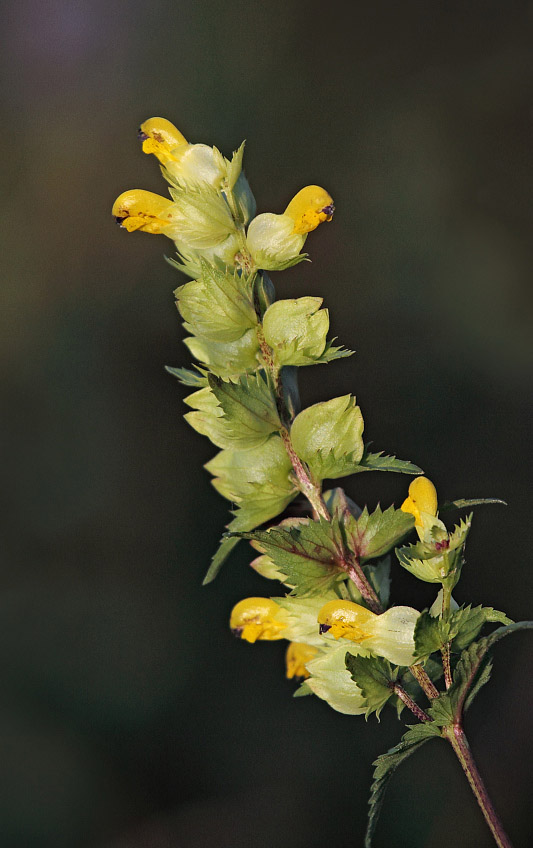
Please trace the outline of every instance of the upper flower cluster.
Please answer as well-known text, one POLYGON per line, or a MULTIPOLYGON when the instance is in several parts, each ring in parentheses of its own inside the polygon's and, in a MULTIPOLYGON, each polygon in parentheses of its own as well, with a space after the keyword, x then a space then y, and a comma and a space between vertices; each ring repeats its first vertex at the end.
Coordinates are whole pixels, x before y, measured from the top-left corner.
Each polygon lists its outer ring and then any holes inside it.
POLYGON ((323 188, 313 185, 301 189, 290 202, 282 214, 266 213, 255 216, 256 206, 254 198, 242 169, 243 145, 228 161, 217 148, 202 144, 191 144, 173 124, 164 118, 154 117, 144 122, 139 130, 143 151, 156 157, 168 182, 171 199, 140 189, 127 190, 116 199, 112 211, 118 223, 130 232, 137 230, 154 234, 162 233, 173 240, 183 263, 181 267, 194 277, 198 275, 202 259, 224 267, 233 266, 242 267, 249 271, 256 269, 280 270, 306 258, 301 254, 307 235, 322 222, 331 220, 334 210, 332 198, 323 188))

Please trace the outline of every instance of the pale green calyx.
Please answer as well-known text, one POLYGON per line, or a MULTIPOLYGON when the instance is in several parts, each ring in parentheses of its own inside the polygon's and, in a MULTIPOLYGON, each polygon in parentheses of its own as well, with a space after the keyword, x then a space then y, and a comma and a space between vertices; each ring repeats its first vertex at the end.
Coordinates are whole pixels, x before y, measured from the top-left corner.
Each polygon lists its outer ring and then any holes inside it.
POLYGON ((320 309, 323 299, 318 297, 302 297, 300 298, 275 301, 267 310, 263 318, 263 329, 266 341, 273 350, 275 359, 278 365, 288 365, 301 366, 311 364, 321 356, 326 346, 326 338, 329 328, 329 315, 327 309, 320 309))
POLYGON ((305 409, 296 416, 291 428, 291 441, 298 456, 308 465, 316 479, 337 478, 353 473, 355 467, 363 455, 364 447, 362 436, 364 425, 362 414, 353 395, 346 395, 324 402, 318 403, 305 409))

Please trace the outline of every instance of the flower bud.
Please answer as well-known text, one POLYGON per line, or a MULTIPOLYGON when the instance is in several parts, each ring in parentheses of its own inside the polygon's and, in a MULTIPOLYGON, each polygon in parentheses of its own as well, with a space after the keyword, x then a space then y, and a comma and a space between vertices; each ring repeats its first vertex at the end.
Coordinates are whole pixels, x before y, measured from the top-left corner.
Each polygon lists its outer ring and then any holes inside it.
POLYGON ((286 654, 286 676, 288 679, 297 678, 305 679, 309 677, 309 672, 306 667, 306 663, 310 661, 319 653, 317 648, 307 644, 298 642, 290 642, 286 654))
POLYGON ((236 604, 231 613, 230 622, 230 627, 234 635, 247 641, 253 643, 258 640, 278 640, 284 638, 282 631, 286 628, 285 613, 275 602, 268 598, 252 597, 243 600, 236 604))

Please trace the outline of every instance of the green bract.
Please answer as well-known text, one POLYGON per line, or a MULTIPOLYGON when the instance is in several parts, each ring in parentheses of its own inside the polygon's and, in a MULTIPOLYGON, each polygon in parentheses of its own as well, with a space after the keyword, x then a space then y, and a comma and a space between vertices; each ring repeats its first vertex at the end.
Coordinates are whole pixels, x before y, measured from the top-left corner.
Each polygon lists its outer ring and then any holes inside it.
POLYGON ((258 321, 253 303, 252 282, 234 273, 224 273, 202 261, 202 275, 200 279, 189 282, 177 289, 175 293, 179 310, 185 321, 184 327, 188 332, 214 342, 233 342, 241 338, 246 331, 256 326, 258 321))
POLYGON ((354 397, 349 394, 329 401, 318 403, 300 412, 295 418, 291 428, 291 438, 294 449, 301 460, 307 463, 315 479, 338 478, 353 473, 354 468, 363 455, 364 447, 362 436, 364 426, 363 417, 354 397))
POLYGON ((303 297, 297 299, 276 301, 267 310, 263 318, 263 330, 266 341, 273 350, 276 362, 280 365, 294 365, 301 366, 314 363, 322 354, 326 345, 326 338, 329 328, 329 315, 327 309, 320 309, 323 299, 318 297, 303 297))
POLYGON ((248 372, 255 371, 259 366, 258 356, 259 352, 259 345, 256 332, 251 329, 246 332, 236 341, 224 343, 207 340, 199 336, 185 338, 184 341, 193 356, 205 365, 217 376, 224 378, 235 377, 248 372))

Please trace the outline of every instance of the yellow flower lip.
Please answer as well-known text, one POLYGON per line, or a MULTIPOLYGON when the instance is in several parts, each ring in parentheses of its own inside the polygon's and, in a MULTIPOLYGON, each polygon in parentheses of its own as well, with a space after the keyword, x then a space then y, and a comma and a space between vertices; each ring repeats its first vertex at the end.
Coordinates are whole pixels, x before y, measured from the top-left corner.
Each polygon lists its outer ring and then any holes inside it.
POLYGON ((304 643, 296 642, 290 642, 286 654, 286 677, 289 679, 307 679, 310 675, 306 667, 306 663, 314 659, 318 651, 316 647, 304 643))
POLYGON ((288 205, 284 213, 294 221, 293 233, 300 234, 305 234, 315 229, 320 223, 331 220, 335 209, 332 198, 326 190, 319 186, 311 185, 303 188, 297 193, 288 205))
POLYGON ((112 208, 112 214, 119 225, 131 232, 138 230, 155 234, 162 233, 171 223, 172 214, 171 213, 172 201, 155 193, 139 189, 123 192, 115 201, 112 208))
POLYGON ((329 632, 336 638, 344 637, 359 642, 369 638, 372 634, 372 623, 377 617, 374 613, 362 606, 350 601, 333 600, 326 603, 321 609, 318 615, 319 632, 323 634, 329 632))
POLYGON ((183 135, 171 122, 164 118, 158 117, 153 117, 143 122, 138 131, 138 137, 142 142, 143 153, 154 154, 163 165, 169 162, 175 162, 179 160, 179 156, 175 156, 173 152, 180 147, 182 151, 188 147, 188 143, 183 135))
POLYGON ((405 512, 410 513, 415 517, 415 526, 419 527, 423 527, 422 512, 432 516, 436 516, 438 505, 437 493, 434 485, 428 478, 421 476, 414 479, 409 486, 408 496, 401 505, 400 509, 405 512))
POLYGON ((262 597, 252 597, 243 600, 236 604, 231 613, 230 620, 230 629, 234 635, 252 643, 258 640, 277 640, 283 638, 282 632, 286 627, 286 623, 283 619, 283 612, 277 604, 270 599, 262 597))

